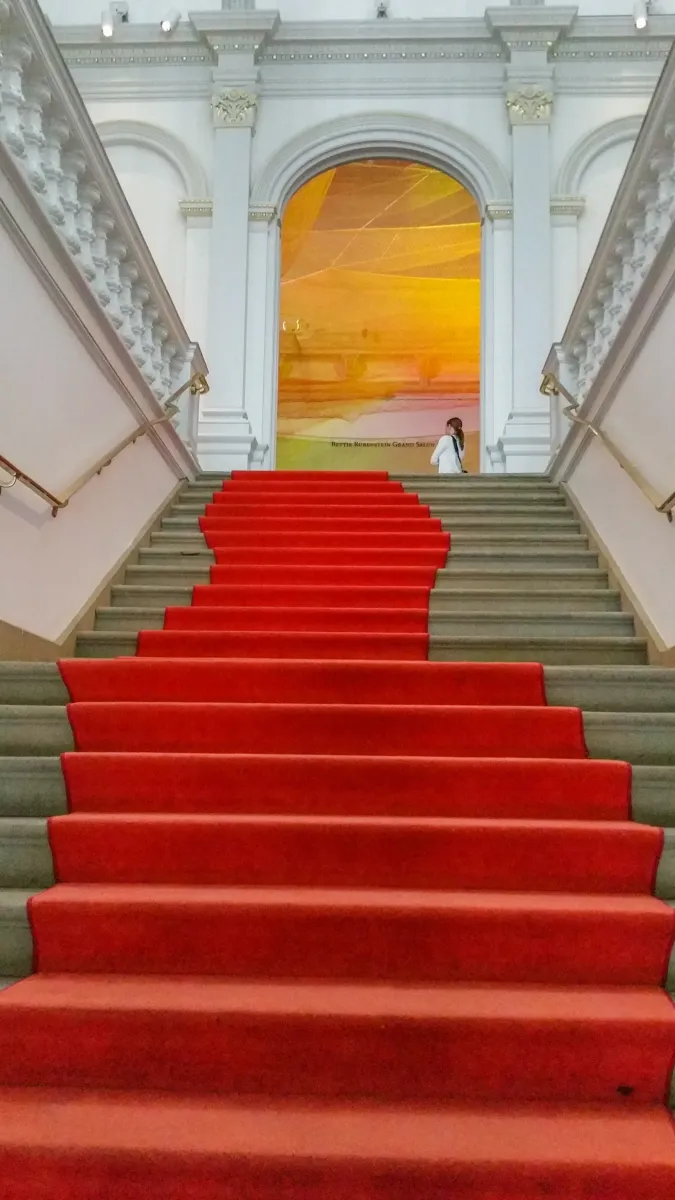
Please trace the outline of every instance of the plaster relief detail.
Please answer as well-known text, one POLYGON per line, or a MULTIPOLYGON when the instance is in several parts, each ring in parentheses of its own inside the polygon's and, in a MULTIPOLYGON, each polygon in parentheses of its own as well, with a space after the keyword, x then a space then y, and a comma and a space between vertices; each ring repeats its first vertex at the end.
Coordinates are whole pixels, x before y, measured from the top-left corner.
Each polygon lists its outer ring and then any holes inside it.
POLYGON ((530 125, 549 124, 552 118, 553 100, 553 94, 532 86, 527 86, 508 94, 506 103, 511 125, 530 125))
POLYGON ((256 119, 259 100, 257 94, 243 89, 233 88, 212 97, 212 106, 214 123, 217 128, 254 128, 256 119))

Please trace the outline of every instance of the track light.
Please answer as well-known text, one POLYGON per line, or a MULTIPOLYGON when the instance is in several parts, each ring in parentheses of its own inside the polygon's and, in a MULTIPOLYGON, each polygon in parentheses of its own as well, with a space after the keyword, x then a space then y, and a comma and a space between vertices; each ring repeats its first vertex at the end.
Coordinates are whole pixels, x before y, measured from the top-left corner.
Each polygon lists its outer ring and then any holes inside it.
POLYGON ((636 0, 634 7, 634 21, 636 29, 641 31, 647 28, 651 6, 651 0, 636 0))
POLYGON ((104 38, 113 38, 116 26, 121 23, 127 23, 129 19, 129 8, 127 0, 116 0, 107 9, 103 11, 101 19, 101 31, 104 38))
POLYGON ((160 23, 160 27, 163 33, 168 35, 176 31, 181 19, 181 13, 176 10, 172 10, 168 15, 164 17, 160 23))

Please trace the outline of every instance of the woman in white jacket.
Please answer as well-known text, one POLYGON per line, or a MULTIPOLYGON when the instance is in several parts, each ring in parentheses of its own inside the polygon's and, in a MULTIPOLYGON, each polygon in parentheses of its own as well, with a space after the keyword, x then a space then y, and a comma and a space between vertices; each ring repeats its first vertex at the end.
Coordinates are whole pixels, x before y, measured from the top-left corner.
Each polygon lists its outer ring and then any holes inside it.
POLYGON ((431 465, 438 466, 439 474, 454 474, 465 473, 462 464, 465 452, 465 442, 462 421, 455 417, 448 420, 446 426, 446 433, 439 441, 431 457, 431 465))

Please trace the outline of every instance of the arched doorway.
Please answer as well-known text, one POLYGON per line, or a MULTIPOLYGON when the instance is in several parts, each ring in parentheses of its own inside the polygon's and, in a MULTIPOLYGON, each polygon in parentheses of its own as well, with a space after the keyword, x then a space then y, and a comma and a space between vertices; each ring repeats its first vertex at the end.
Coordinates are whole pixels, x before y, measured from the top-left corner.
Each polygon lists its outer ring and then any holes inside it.
POLYGON ((492 470, 491 446, 501 434, 512 406, 512 290, 510 281, 512 242, 510 179, 501 163, 481 141, 447 122, 407 114, 362 111, 312 125, 283 142, 253 173, 248 254, 245 408, 258 444, 254 462, 267 469, 276 466, 280 323, 281 226, 288 204, 302 185, 334 167, 367 159, 402 160, 436 168, 464 186, 477 202, 482 224, 481 263, 481 352, 480 383, 481 469, 492 470))
POLYGON ((462 183, 434 167, 405 159, 367 158, 342 164, 316 175, 296 191, 285 208, 282 229, 276 465, 281 469, 387 469, 395 473, 431 471, 429 455, 449 416, 461 416, 467 433, 467 466, 480 469, 481 223, 477 202, 462 183))

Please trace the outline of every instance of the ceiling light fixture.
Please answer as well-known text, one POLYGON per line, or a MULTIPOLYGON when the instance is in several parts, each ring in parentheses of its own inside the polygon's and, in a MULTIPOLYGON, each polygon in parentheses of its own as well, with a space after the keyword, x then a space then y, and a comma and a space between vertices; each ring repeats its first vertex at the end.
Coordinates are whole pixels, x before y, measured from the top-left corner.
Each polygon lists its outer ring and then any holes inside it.
POLYGON ((648 24, 651 7, 651 0, 636 0, 634 7, 634 21, 636 29, 641 31, 647 28, 648 24))
POLYGON ((129 17, 129 8, 127 0, 115 0, 108 8, 103 11, 101 19, 101 31, 104 38, 112 38, 115 32, 116 26, 120 24, 128 23, 129 17))
POLYGON ((160 27, 163 33, 168 35, 176 31, 181 19, 181 13, 176 10, 172 10, 168 15, 164 17, 160 23, 160 27))

